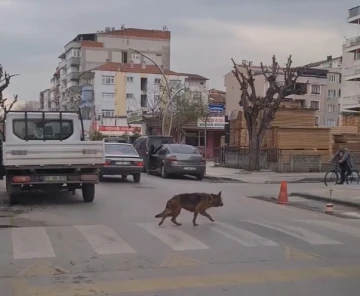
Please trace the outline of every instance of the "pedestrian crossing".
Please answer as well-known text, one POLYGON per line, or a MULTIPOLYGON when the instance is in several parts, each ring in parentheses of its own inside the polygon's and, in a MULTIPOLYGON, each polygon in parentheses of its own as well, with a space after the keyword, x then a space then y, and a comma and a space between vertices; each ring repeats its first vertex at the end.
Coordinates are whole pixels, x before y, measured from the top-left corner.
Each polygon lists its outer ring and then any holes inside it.
POLYGON ((56 226, 56 231, 52 231, 52 227, 28 227, 0 229, 0 261, 3 260, 2 254, 12 254, 12 260, 50 258, 55 258, 59 249, 59 240, 61 240, 61 246, 68 245, 70 249, 83 250, 90 250, 97 255, 127 255, 136 254, 145 249, 134 245, 135 240, 143 245, 149 244, 148 252, 158 248, 165 247, 175 251, 200 251, 216 249, 220 246, 215 243, 219 240, 229 242, 238 246, 239 251, 243 248, 263 247, 278 248, 286 244, 285 239, 294 240, 314 246, 335 246, 348 244, 350 239, 360 239, 360 226, 349 225, 327 220, 294 220, 290 223, 283 223, 261 220, 237 221, 235 226, 224 222, 205 223, 195 228, 189 225, 178 227, 171 224, 160 226, 155 222, 146 222, 129 224, 130 232, 121 232, 104 225, 88 225, 56 226), (150 243, 148 234, 154 238, 150 243), (138 240, 131 239, 136 234, 138 240), (11 239, 11 247, 9 242, 6 238, 11 239), (10 246, 11 250, 6 250, 10 246))

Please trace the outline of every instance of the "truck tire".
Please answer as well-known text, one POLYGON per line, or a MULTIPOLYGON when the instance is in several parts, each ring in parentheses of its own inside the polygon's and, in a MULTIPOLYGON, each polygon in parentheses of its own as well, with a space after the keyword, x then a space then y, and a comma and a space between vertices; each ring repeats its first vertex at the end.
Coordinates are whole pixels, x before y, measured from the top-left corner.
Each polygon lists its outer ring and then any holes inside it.
POLYGON ((6 189, 8 197, 8 200, 10 205, 14 205, 17 204, 17 197, 15 193, 14 192, 14 186, 11 184, 10 179, 11 178, 6 178, 6 189))
POLYGON ((133 174, 133 180, 135 183, 139 183, 141 178, 141 173, 136 173, 138 174, 133 174))
POLYGON ((95 195, 95 184, 82 184, 82 194, 84 202, 93 202, 95 195))

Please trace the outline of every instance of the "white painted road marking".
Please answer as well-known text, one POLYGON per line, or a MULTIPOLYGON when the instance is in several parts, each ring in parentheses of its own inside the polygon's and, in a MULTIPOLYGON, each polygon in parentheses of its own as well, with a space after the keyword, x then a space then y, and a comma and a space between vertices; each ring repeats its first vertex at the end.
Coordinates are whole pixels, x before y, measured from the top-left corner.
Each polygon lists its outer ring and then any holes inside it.
POLYGON ((138 225, 151 234, 156 237, 164 243, 166 244, 172 249, 176 251, 191 250, 205 249, 209 249, 209 247, 200 241, 185 233, 173 227, 160 226, 156 223, 138 223, 138 225))
POLYGON ((14 259, 27 259, 44 258, 55 257, 55 253, 49 238, 46 232, 44 227, 25 227, 21 228, 13 228, 12 231, 13 253, 14 259))
POLYGON ((217 223, 208 228, 218 233, 239 243, 243 245, 248 247, 257 246, 278 246, 278 244, 272 241, 260 236, 248 231, 220 222, 215 222, 217 223))
POLYGON ((75 228, 79 230, 97 254, 102 255, 116 254, 131 253, 136 253, 134 249, 118 235, 111 229, 105 226, 101 225, 76 225, 75 228))
POLYGON ((323 220, 295 220, 304 223, 325 227, 339 232, 348 234, 355 237, 360 237, 360 228, 348 225, 341 224, 329 221, 323 220))
POLYGON ((271 222, 267 221, 263 223, 255 221, 246 221, 246 222, 261 226, 267 228, 275 230, 297 238, 301 240, 305 241, 312 245, 329 245, 342 244, 341 242, 334 240, 328 238, 324 236, 314 232, 312 232, 303 228, 293 226, 285 225, 279 223, 271 222))

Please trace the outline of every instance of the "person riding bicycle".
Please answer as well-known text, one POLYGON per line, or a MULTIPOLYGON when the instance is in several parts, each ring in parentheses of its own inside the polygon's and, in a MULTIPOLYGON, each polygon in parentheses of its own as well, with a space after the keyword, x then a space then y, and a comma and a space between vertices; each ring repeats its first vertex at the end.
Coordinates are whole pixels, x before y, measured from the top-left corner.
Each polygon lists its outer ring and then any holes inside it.
POLYGON ((352 174, 351 170, 354 165, 352 157, 350 151, 346 148, 340 148, 333 157, 330 161, 331 162, 335 160, 339 163, 339 167, 341 171, 341 180, 339 184, 344 184, 344 183, 346 179, 346 172, 348 176, 352 174))

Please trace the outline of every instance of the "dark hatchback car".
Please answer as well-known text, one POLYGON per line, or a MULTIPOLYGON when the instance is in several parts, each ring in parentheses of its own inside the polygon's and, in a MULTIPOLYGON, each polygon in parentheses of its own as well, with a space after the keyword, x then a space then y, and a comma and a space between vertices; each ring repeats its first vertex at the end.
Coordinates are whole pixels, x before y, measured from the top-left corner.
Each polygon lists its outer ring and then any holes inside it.
POLYGON ((152 135, 154 136, 149 135, 151 136, 142 136, 137 139, 134 143, 134 146, 141 158, 143 159, 144 165, 143 171, 146 172, 147 170, 149 157, 147 157, 163 144, 171 144, 175 143, 174 138, 170 136, 160 136, 152 135))
POLYGON ((206 170, 206 162, 204 158, 201 154, 198 149, 193 146, 184 144, 164 144, 155 150, 154 153, 149 156, 149 160, 147 172, 150 174, 153 173, 160 173, 161 177, 166 178, 170 175, 190 175, 194 176, 199 180, 203 180, 206 170))

